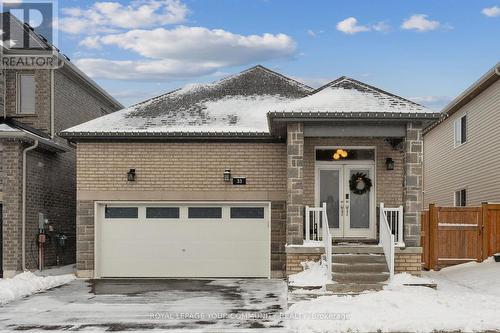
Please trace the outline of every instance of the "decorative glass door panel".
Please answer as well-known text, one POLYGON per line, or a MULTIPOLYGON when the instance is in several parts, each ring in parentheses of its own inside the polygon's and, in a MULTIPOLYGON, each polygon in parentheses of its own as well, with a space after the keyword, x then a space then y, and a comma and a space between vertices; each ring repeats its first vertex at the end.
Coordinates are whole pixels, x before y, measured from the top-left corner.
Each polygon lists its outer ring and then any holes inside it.
POLYGON ((344 180, 346 192, 345 201, 344 232, 344 237, 366 238, 373 237, 374 215, 374 190, 373 186, 368 190, 362 187, 367 185, 362 182, 358 182, 362 185, 355 190, 351 189, 350 179, 354 180, 358 178, 370 179, 373 184, 373 166, 369 165, 363 166, 356 166, 346 165, 344 168, 344 180))
POLYGON ((327 213, 329 226, 333 233, 333 237, 341 237, 342 233, 343 225, 341 225, 340 206, 340 202, 343 197, 343 188, 344 186, 342 181, 343 177, 343 170, 341 166, 333 166, 335 167, 323 168, 318 171, 317 177, 319 178, 319 199, 321 203, 326 202, 327 206, 327 213))
POLYGON ((331 231, 334 238, 375 238, 375 222, 374 169, 373 164, 359 165, 355 165, 332 163, 328 165, 318 165, 316 175, 316 203, 318 206, 326 202, 327 208, 327 214, 331 231), (368 190, 364 191, 361 184, 361 188, 356 188, 353 192, 349 182, 354 175, 358 177, 364 176, 367 179, 371 180, 373 186, 368 190))

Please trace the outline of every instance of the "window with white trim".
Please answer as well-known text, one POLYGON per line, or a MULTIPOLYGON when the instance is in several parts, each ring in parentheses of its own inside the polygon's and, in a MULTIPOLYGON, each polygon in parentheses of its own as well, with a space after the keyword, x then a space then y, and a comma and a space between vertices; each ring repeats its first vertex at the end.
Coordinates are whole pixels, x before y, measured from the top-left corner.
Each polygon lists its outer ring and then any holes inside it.
POLYGON ((454 146, 457 147, 467 142, 467 116, 465 113, 464 115, 454 121, 454 146))
POLYGON ((461 189, 456 191, 455 190, 454 200, 454 204, 456 207, 465 206, 467 205, 467 193, 466 189, 461 189))
POLYGON ((17 114, 35 114, 35 79, 33 74, 27 74, 23 73, 17 75, 17 114))

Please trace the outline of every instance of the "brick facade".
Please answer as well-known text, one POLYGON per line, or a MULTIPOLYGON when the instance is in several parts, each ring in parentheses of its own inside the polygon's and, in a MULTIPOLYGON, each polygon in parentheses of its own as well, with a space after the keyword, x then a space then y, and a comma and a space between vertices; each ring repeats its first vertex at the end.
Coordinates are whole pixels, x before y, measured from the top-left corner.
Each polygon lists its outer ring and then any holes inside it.
MULTIPOLYGON (((48 266, 75 262, 76 240, 76 152, 71 148, 65 153, 48 151, 41 146, 27 154, 26 247, 26 265, 29 270, 37 267, 38 248, 35 239, 38 232, 38 213, 43 213, 55 229, 49 233, 46 247, 44 264, 48 266), (64 247, 58 245, 56 237, 58 233, 64 233, 68 238, 64 247)), ((0 143, 0 200, 3 204, 3 269, 6 276, 10 276, 21 269, 22 171, 22 150, 33 143, 2 139, 0 143)), ((54 71, 54 128, 56 132, 92 119, 117 109, 116 105, 74 77, 64 67, 54 71)), ((21 71, 35 74, 35 115, 16 115, 17 71, 5 69, 5 114, 10 118, 50 135, 51 125, 51 74, 49 70, 21 71)), ((54 141, 66 146, 66 140, 55 136, 54 141)), ((4 93, 0 91, 2 98, 4 93)))
POLYGON ((421 228, 420 213, 422 209, 422 205, 423 195, 422 191, 423 181, 423 149, 422 126, 418 124, 409 123, 407 126, 405 143, 405 162, 404 205, 404 238, 406 246, 420 246, 421 228))
POLYGON ((15 117, 20 121, 34 128, 48 133, 50 130, 50 117, 51 107, 50 103, 51 99, 51 77, 50 70, 25 70, 21 71, 17 70, 5 70, 5 105, 7 117, 15 117), (35 105, 35 115, 17 115, 17 75, 20 73, 34 74, 35 82, 35 90, 36 94, 35 105))
POLYGON ((210 200, 217 201, 232 200, 251 201, 260 200, 271 201, 271 268, 273 277, 280 277, 285 270, 286 216, 286 145, 282 143, 256 143, 188 142, 165 143, 157 142, 134 142, 88 143, 82 142, 77 145, 78 164, 77 181, 77 268, 79 276, 92 276, 94 268, 94 229, 93 206, 95 200, 210 200), (222 180, 224 169, 230 169, 233 176, 246 176, 247 186, 235 186, 222 180), (136 169, 137 178, 135 182, 127 182, 126 173, 131 168, 136 169))
POLYGON ((304 199, 305 205, 315 206, 315 147, 326 146, 338 147, 355 146, 374 146, 376 151, 376 203, 384 202, 386 207, 397 207, 403 204, 404 159, 404 150, 398 148, 394 148, 383 138, 310 138, 305 138, 304 159, 304 199), (391 158, 395 161, 395 166, 394 170, 387 170, 386 165, 386 158, 391 158))
POLYGON ((395 258, 395 273, 401 273, 405 272, 413 275, 417 275, 417 276, 421 275, 422 268, 421 255, 420 253, 396 253, 395 258))

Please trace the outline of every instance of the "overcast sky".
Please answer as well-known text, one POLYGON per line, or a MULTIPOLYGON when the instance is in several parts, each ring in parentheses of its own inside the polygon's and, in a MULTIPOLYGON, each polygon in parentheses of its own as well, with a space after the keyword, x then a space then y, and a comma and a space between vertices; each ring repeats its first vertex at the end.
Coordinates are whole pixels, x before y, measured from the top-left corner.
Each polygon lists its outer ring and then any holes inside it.
POLYGON ((500 60, 500 0, 404 0, 295 1, 284 0, 164 0, 104 2, 59 0, 59 34, 57 44, 77 65, 123 103, 127 105, 182 86, 188 83, 213 81, 256 64, 261 64, 316 87, 343 75, 349 76, 438 109, 469 85, 500 60))

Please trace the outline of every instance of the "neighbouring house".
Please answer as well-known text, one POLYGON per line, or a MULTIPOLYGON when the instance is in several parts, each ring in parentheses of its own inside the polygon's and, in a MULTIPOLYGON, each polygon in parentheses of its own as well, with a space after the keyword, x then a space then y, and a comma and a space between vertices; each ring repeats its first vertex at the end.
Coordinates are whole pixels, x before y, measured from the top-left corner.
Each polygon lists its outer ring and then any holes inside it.
POLYGON ((441 206, 477 206, 484 202, 500 203, 500 183, 492 173, 500 164, 500 63, 498 63, 445 107, 442 111, 443 115, 442 119, 428 128, 424 134, 424 202, 426 206, 431 203, 441 206))
MULTIPOLYGON (((317 260, 326 252, 326 259, 331 264, 329 236, 333 237, 333 255, 340 262, 350 263, 349 258, 355 257, 375 270, 386 264, 385 249, 391 249, 391 231, 397 245, 407 247, 396 251, 396 271, 420 272, 420 211, 422 207, 422 129, 438 118, 439 114, 408 100, 347 77, 342 77, 316 90, 261 66, 257 66, 212 84, 193 85, 162 95, 114 113, 65 130, 60 135, 77 144, 77 270, 80 277, 282 277, 300 270, 300 262, 309 259, 317 260), (322 228, 321 219, 328 218, 328 228, 322 228), (382 215, 380 224, 377 212, 382 205, 382 215), (380 241, 386 246, 373 245, 380 241)), ((333 277, 351 278, 349 274, 340 272, 333 277)))
MULTIPOLYGON (((73 65, 67 58, 57 52, 56 56, 63 65, 56 69, 9 69, 3 66, 0 69, 0 269, 7 278, 24 269, 34 269, 39 267, 38 235, 40 226, 44 229, 45 235, 43 264, 48 265, 75 263, 76 246, 76 157, 75 148, 68 145, 67 140, 58 137, 56 133, 64 129, 115 111, 124 107, 73 65)), ((0 13, 0 28, 9 19, 9 34, 3 34, 1 55, 2 59, 9 55, 19 55, 54 50, 45 38, 7 13, 0 13), (25 48, 9 49, 3 46, 8 44, 5 38, 15 36, 22 40, 24 34, 30 41, 25 48)))

